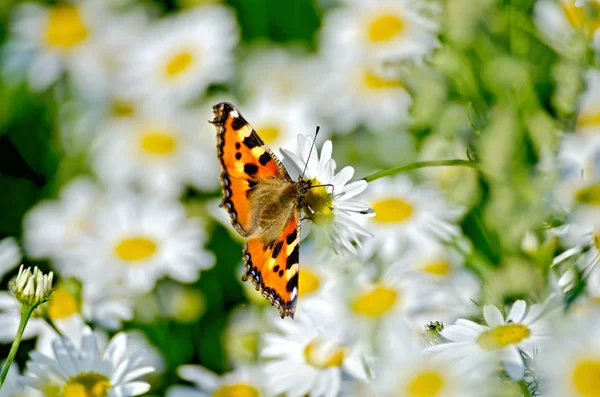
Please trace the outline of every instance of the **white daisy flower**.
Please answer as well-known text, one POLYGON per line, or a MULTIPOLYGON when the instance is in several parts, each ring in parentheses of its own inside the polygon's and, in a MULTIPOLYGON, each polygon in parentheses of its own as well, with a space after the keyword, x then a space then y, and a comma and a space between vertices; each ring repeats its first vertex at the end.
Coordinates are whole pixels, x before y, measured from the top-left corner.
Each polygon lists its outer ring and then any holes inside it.
POLYGON ((415 186, 409 178, 401 175, 371 182, 369 190, 363 199, 368 202, 375 212, 375 216, 362 223, 375 237, 365 243, 365 250, 371 253, 378 253, 383 258, 394 259, 406 248, 413 244, 423 241, 448 241, 456 239, 461 233, 457 223, 463 215, 464 210, 460 207, 452 207, 446 200, 438 189, 427 185, 415 186))
MULTIPOLYGON (((592 134, 600 132, 600 72, 595 69, 589 69, 586 73, 586 90, 581 94, 580 101, 580 106, 575 129, 576 132, 585 134, 590 133, 592 134)), ((597 3, 600 7, 600 2, 597 3)))
POLYGON ((326 63, 327 67, 324 71, 324 76, 315 97, 319 98, 317 111, 337 133, 348 133, 362 125, 377 133, 403 133, 401 126, 408 121, 408 111, 412 101, 410 95, 399 78, 393 70, 382 70, 381 66, 360 54, 354 55, 347 54, 331 59, 324 56, 322 62, 326 63))
POLYGON ((198 279, 201 271, 214 266, 214 256, 203 248, 205 233, 198 219, 187 218, 185 210, 181 204, 158 199, 151 199, 141 196, 125 194, 116 194, 106 200, 101 207, 97 208, 90 221, 93 225, 94 234, 84 236, 78 250, 79 266, 72 266, 64 271, 83 280, 111 279, 115 286, 133 294, 146 292, 152 289, 158 279, 167 276, 184 283, 192 283, 198 279))
POLYGON ((562 326, 558 329, 553 338, 554 342, 551 349, 541 351, 536 362, 539 369, 541 388, 544 396, 553 397, 565 396, 574 397, 585 397, 594 396, 600 389, 600 339, 599 332, 600 328, 599 313, 597 308, 584 316, 566 318, 561 322, 562 326))
POLYGON ((122 39, 128 36, 127 29, 133 27, 128 23, 123 24, 121 16, 111 15, 104 2, 93 0, 73 0, 50 6, 44 6, 31 2, 23 3, 16 8, 11 27, 12 36, 3 49, 5 72, 10 76, 26 73, 31 90, 38 91, 46 89, 61 78, 67 72, 79 93, 91 97, 103 96, 109 81, 108 69, 104 51, 109 38, 118 36, 122 39))
POLYGON ((420 342, 414 338, 407 328, 400 323, 396 329, 396 342, 388 344, 382 352, 382 358, 377 367, 371 387, 377 391, 379 396, 447 397, 478 396, 484 396, 491 395, 491 386, 486 374, 477 368, 471 371, 467 371, 455 362, 446 358, 432 357, 422 352, 420 342))
POLYGON ((465 366, 475 368, 479 366, 488 370, 491 374, 496 368, 497 362, 502 362, 505 370, 512 379, 519 380, 524 377, 525 366, 522 354, 533 357, 535 349, 542 348, 549 339, 550 335, 550 322, 547 309, 548 302, 533 305, 528 308, 526 302, 518 299, 513 305, 505 319, 499 308, 492 305, 485 305, 483 311, 484 317, 487 325, 481 325, 469 320, 459 319, 452 325, 445 328, 440 334, 450 342, 426 348, 429 353, 437 353, 444 357, 461 362, 465 366))
POLYGON ((92 181, 86 178, 78 178, 63 187, 60 192, 57 200, 45 200, 35 205, 25 216, 23 222, 23 243, 25 252, 28 257, 38 259, 51 259, 54 265, 59 272, 64 266, 68 266, 71 262, 73 253, 78 246, 81 236, 92 232, 93 227, 89 219, 90 214, 98 203, 100 195, 98 190, 92 181))
POLYGON ((55 359, 50 358, 36 351, 30 353, 31 359, 27 365, 27 374, 21 381, 28 386, 46 393, 51 390, 61 395, 78 395, 91 394, 111 396, 136 396, 146 392, 151 388, 148 383, 136 379, 153 372, 155 368, 140 365, 144 357, 143 351, 139 351, 133 354, 126 354, 128 342, 127 337, 123 332, 114 336, 106 348, 100 351, 95 334, 87 327, 83 330, 80 348, 76 348, 74 342, 67 338, 56 339, 53 344, 53 348, 55 359))
POLYGON ((238 41, 237 27, 233 13, 226 7, 216 5, 199 7, 166 18, 158 22, 144 35, 144 39, 136 44, 124 61, 121 84, 131 89, 131 93, 136 97, 160 106, 185 103, 202 95, 209 85, 215 83, 222 83, 232 76, 234 69, 233 51, 238 41))
POLYGON ((306 170, 303 176, 305 180, 312 180, 313 185, 329 185, 310 189, 305 199, 314 212, 310 218, 318 226, 317 233, 321 233, 316 241, 336 250, 346 250, 352 253, 357 253, 353 244, 359 244, 358 236, 370 236, 369 232, 357 223, 357 219, 372 215, 371 209, 365 204, 353 198, 367 188, 367 182, 363 180, 348 183, 354 174, 354 169, 349 166, 343 168, 339 173, 335 174, 336 164, 332 157, 332 141, 327 141, 323 144, 320 154, 316 151, 309 157, 313 142, 312 138, 302 135, 298 135, 298 146, 292 150, 282 149, 286 160, 290 163, 288 169, 293 179, 295 175, 301 175, 306 164, 306 170))
POLYGON ((592 42, 596 48, 599 48, 600 41, 598 5, 600 4, 597 0, 592 0, 589 5, 577 5, 575 0, 541 0, 536 3, 534 10, 535 21, 539 28, 546 37, 549 43, 563 53, 576 55, 582 53, 585 49, 582 44, 581 40, 588 40, 592 42))
POLYGON ((176 111, 172 108, 163 107, 159 109, 148 109, 137 112, 135 116, 127 119, 115 118, 108 120, 98 133, 97 138, 92 147, 92 161, 95 172, 108 186, 120 186, 137 185, 154 194, 175 197, 180 195, 188 185, 201 190, 215 190, 218 186, 219 164, 214 154, 214 137, 208 123, 188 111, 176 111))
POLYGON ((20 263, 22 257, 20 248, 15 238, 13 237, 6 237, 0 241, 0 281, 4 275, 14 269, 16 265, 20 263))
POLYGON ((276 395, 284 393, 289 397, 299 397, 309 394, 315 397, 339 395, 343 372, 355 378, 365 380, 366 374, 361 358, 360 350, 349 345, 345 335, 347 329, 338 321, 332 306, 315 300, 315 305, 304 305, 302 311, 298 312, 294 321, 278 321, 274 324, 280 332, 265 335, 261 356, 268 360, 264 366, 269 390, 276 395))
POLYGON ((438 24, 424 14, 429 11, 433 11, 427 2, 416 0, 377 0, 373 1, 350 1, 331 11, 326 16, 321 34, 322 49, 338 56, 341 50, 348 51, 353 49, 366 53, 369 57, 400 59, 419 59, 437 45, 436 33, 438 24))
POLYGON ((179 376, 183 379, 193 383, 195 388, 183 386, 173 386, 168 389, 166 397, 198 397, 221 396, 246 396, 258 397, 266 395, 263 383, 264 376, 259 367, 246 366, 240 367, 232 371, 220 376, 209 370, 199 365, 182 365, 177 370, 179 376))

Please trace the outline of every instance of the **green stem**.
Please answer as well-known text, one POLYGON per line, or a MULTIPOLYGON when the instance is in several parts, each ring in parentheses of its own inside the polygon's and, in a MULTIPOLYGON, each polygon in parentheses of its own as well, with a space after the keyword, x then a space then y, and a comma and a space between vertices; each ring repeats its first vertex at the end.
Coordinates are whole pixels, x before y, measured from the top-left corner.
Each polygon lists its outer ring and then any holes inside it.
POLYGON ((463 166, 473 168, 480 172, 485 173, 479 163, 473 161, 456 159, 450 160, 424 161, 420 161, 392 168, 374 173, 364 178, 363 179, 369 182, 398 173, 423 168, 430 167, 453 166, 463 166))
POLYGON ((9 354, 0 375, 0 389, 1 389, 7 375, 10 367, 15 357, 22 338, 23 333, 26 325, 34 309, 33 307, 23 306, 21 313, 21 317, 19 326, 17 332, 16 336, 11 347, 9 354))

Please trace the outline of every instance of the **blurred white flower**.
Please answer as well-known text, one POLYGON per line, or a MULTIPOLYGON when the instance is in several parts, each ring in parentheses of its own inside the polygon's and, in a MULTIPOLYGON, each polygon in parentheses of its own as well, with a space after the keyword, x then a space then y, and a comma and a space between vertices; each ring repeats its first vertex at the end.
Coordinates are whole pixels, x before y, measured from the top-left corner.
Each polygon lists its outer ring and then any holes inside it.
POLYGON ((548 307, 549 301, 542 304, 536 304, 527 308, 525 301, 518 300, 512 306, 506 318, 498 308, 492 305, 485 305, 483 311, 487 325, 481 325, 469 320, 459 319, 452 325, 445 328, 440 334, 451 342, 429 347, 425 350, 430 353, 436 353, 453 361, 460 362, 463 367, 472 369, 479 367, 490 374, 496 370, 497 363, 501 362, 510 378, 517 380, 523 379, 525 372, 525 366, 522 352, 530 358, 534 356, 534 350, 543 348, 550 338, 550 323, 548 307))
POLYGON ((553 397, 565 396, 576 397, 585 397, 592 396, 600 390, 600 337, 599 333, 600 327, 600 313, 597 308, 584 316, 574 317, 566 317, 554 334, 552 348, 545 350, 541 350, 536 362, 539 373, 542 392, 544 396, 553 397))
MULTIPOLYGON (((92 181, 86 178, 79 178, 72 181, 61 189, 58 200, 45 200, 35 205, 25 216, 23 222, 23 242, 25 251, 28 257, 39 259, 51 259, 55 268, 59 272, 71 263, 74 250, 78 248, 81 237, 86 234, 93 232, 89 217, 99 200, 99 191, 92 181)), ((81 262, 75 265, 81 266, 81 262)))
POLYGON ((398 176, 384 178, 370 183, 370 188, 363 198, 375 212, 375 216, 362 223, 375 237, 365 242, 364 248, 367 252, 380 254, 382 258, 392 260, 412 244, 419 243, 423 241, 450 241, 461 235, 460 229, 457 224, 464 212, 463 208, 451 205, 443 196, 441 191, 431 186, 425 185, 417 186, 406 176, 398 176))
POLYGON ((31 2, 22 3, 15 10, 11 27, 11 37, 3 49, 5 71, 9 76, 26 73, 31 90, 38 91, 45 90, 64 76, 65 71, 79 93, 85 96, 95 98, 104 96, 109 85, 109 75, 107 53, 110 49, 109 39, 114 44, 118 36, 121 43, 133 33, 134 25, 127 21, 128 17, 111 14, 105 3, 97 0, 75 0, 49 6, 44 6, 31 2))
MULTIPOLYGON (((24 397, 28 397, 32 394, 25 392, 25 388, 19 381, 20 374, 19 367, 18 363, 13 362, 2 385, 0 392, 0 397, 16 397, 20 396, 24 397)), ((0 362, 0 369, 4 367, 5 363, 5 359, 0 362)))
POLYGON ((171 386, 167 391, 166 397, 205 397, 214 396, 223 397, 230 396, 259 397, 265 395, 264 377, 259 367, 243 366, 236 369, 223 375, 218 375, 211 371, 199 365, 182 365, 177 370, 179 376, 183 379, 193 383, 195 388, 184 386, 171 386))
POLYGON ((199 7, 160 20, 145 33, 143 39, 137 42, 125 59, 119 81, 137 98, 159 106, 181 105, 202 95, 208 86, 214 83, 222 83, 231 77, 234 71, 234 56, 233 51, 238 41, 237 25, 233 13, 226 7, 216 5, 199 7))
POLYGON ((109 280, 114 286, 130 294, 138 294, 151 290, 158 279, 168 276, 180 282, 189 283, 196 281, 200 276, 200 271, 214 266, 214 255, 203 248, 206 237, 199 219, 188 218, 184 208, 180 203, 129 194, 114 194, 96 209, 90 220, 95 233, 83 236, 78 252, 79 266, 73 266, 65 269, 65 273, 77 277, 85 284, 85 280, 109 280))
MULTIPOLYGON (((0 324, 3 324, 0 328, 0 343, 11 343, 16 336, 21 316, 21 306, 18 300, 10 293, 6 291, 0 291, 0 324)), ((43 319, 32 316, 28 322, 23 334, 23 340, 30 339, 39 335, 44 330, 47 325, 43 319)))
POLYGON ((403 127, 408 121, 408 110, 412 101, 410 95, 394 70, 385 70, 377 63, 360 55, 351 56, 347 55, 337 56, 338 52, 333 52, 334 59, 329 59, 324 55, 322 60, 327 66, 324 70, 321 84, 317 88, 317 113, 338 133, 348 133, 362 125, 376 133, 404 133, 403 127))
POLYGON ((0 241, 0 281, 4 275, 14 269, 15 266, 20 263, 22 258, 21 251, 16 239, 13 237, 6 237, 0 241))
POLYGON ((28 386, 47 393, 51 390, 62 395, 83 395, 90 394, 120 397, 141 395, 151 389, 148 383, 136 379, 153 372, 155 368, 148 366, 143 366, 144 352, 127 353, 128 339, 125 333, 120 333, 114 336, 106 348, 100 351, 96 337, 89 327, 85 327, 82 333, 81 342, 74 342, 67 338, 59 338, 52 343, 55 359, 50 358, 34 350, 30 353, 31 359, 27 365, 27 374, 21 381, 28 386))
POLYGON ((597 11, 593 11, 600 3, 596 0, 592 0, 589 5, 577 5, 575 0, 542 0, 535 3, 534 13, 535 21, 538 27, 546 38, 548 42, 564 54, 581 53, 583 49, 581 43, 577 43, 576 38, 581 37, 592 42, 596 48, 600 48, 600 35, 597 11))
POLYGON ((92 161, 94 170, 101 180, 111 187, 124 187, 137 184, 152 194, 173 197, 181 195, 187 185, 203 190, 214 190, 219 186, 218 179, 220 167, 214 152, 214 134, 206 120, 201 119, 189 111, 175 109, 164 106, 160 108, 140 109, 133 117, 108 119, 100 130, 92 147, 92 161))
POLYGON ((359 349, 348 344, 346 336, 347 329, 338 321, 332 306, 322 301, 314 305, 305 305, 293 321, 277 321, 275 325, 280 333, 264 334, 264 343, 261 352, 262 357, 268 359, 264 367, 270 392, 276 395, 284 393, 289 397, 300 397, 308 394, 315 397, 332 397, 339 394, 343 372, 355 378, 365 380, 366 375, 359 349))
POLYGON ((410 59, 419 59, 430 51, 437 44, 436 33, 438 24, 424 14, 431 8, 427 2, 416 0, 376 0, 372 1, 348 1, 338 8, 331 11, 326 15, 321 33, 322 50, 339 57, 341 53, 352 51, 358 51, 370 57, 383 58, 389 58, 393 60, 410 59))
POLYGON ((373 215, 369 206, 353 198, 366 189, 368 183, 363 180, 348 183, 354 175, 354 168, 349 166, 343 168, 339 173, 335 174, 336 164, 332 156, 332 141, 327 141, 323 144, 320 154, 317 150, 309 157, 313 142, 312 138, 300 134, 297 139, 298 145, 291 150, 283 149, 285 160, 289 161, 288 170, 293 180, 295 175, 301 175, 306 165, 306 170, 303 176, 305 180, 312 180, 313 185, 329 185, 310 189, 304 199, 315 213, 307 215, 317 227, 312 228, 320 235, 314 240, 338 252, 344 250, 356 254, 356 249, 353 244, 360 244, 358 236, 370 236, 370 233, 357 223, 357 219, 373 215))

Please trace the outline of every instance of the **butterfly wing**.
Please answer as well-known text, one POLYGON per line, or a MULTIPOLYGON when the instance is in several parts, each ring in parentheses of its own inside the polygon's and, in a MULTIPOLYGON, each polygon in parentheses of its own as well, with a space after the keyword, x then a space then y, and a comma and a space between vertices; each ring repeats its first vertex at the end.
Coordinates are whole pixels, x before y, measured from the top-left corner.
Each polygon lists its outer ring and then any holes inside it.
POLYGON ((249 197, 251 192, 257 184, 264 180, 276 178, 281 179, 287 182, 292 182, 291 178, 279 160, 234 106, 229 103, 224 102, 213 106, 215 116, 212 122, 217 128, 217 154, 222 166, 221 180, 223 197, 222 206, 228 210, 234 228, 244 237, 251 235, 256 227, 252 225, 253 213, 258 208, 251 208, 249 197))
POLYGON ((298 289, 299 257, 300 229, 300 217, 298 209, 294 208, 278 239, 270 243, 266 242, 258 235, 250 237, 244 246, 245 273, 242 279, 245 281, 249 278, 257 289, 278 309, 281 317, 289 316, 293 318, 297 301, 298 289))

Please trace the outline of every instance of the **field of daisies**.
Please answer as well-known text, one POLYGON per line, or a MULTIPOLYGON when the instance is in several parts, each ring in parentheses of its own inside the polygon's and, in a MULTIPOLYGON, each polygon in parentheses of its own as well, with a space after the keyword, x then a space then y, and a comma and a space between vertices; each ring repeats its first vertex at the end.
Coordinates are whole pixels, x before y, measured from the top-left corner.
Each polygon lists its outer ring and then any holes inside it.
POLYGON ((95 397, 153 396, 280 397, 387 396, 416 397, 600 397, 600 155, 600 0, 1 0, 0 11, 0 396, 95 397), (325 186, 325 207, 303 220, 296 313, 285 318, 248 282, 243 283, 243 241, 223 208, 212 107, 224 101, 234 104, 283 163, 295 182, 300 174, 325 186), (311 150, 317 124, 321 129, 311 150))

